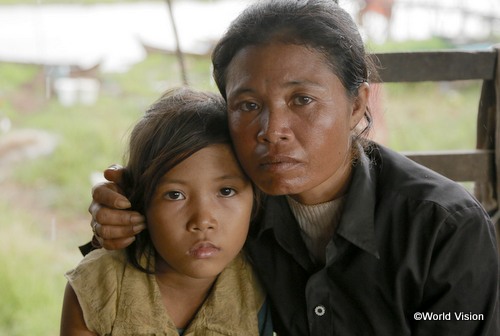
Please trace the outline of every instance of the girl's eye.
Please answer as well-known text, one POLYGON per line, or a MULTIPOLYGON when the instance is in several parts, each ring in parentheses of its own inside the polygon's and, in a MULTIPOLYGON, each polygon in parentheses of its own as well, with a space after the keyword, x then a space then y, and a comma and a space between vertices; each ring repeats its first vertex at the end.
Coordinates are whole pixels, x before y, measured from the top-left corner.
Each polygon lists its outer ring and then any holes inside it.
POLYGON ((185 197, 181 192, 177 191, 172 191, 165 193, 164 197, 169 200, 184 200, 185 198, 185 197))
POLYGON ((294 98, 293 101, 295 105, 307 105, 314 101, 313 100, 311 97, 305 96, 298 96, 294 98))
POLYGON ((219 192, 222 197, 230 197, 235 195, 236 193, 236 191, 232 188, 227 187, 225 188, 221 188, 219 192))

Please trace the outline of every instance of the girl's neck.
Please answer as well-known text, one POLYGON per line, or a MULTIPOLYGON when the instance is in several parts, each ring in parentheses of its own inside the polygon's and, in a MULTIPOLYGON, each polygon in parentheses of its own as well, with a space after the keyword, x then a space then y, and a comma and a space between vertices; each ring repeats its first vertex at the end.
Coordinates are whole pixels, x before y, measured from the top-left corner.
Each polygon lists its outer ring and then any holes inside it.
POLYGON ((186 328, 194 317, 201 306, 207 297, 216 279, 196 279, 174 272, 162 272, 155 275, 165 309, 177 328, 186 328))

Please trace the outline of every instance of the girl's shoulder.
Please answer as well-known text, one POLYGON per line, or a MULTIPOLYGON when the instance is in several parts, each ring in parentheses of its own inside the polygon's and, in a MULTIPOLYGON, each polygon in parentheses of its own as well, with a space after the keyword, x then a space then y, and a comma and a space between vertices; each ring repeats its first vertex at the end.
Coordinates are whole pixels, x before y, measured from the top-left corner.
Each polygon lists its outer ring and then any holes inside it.
POLYGON ((91 252, 81 260, 77 267, 65 274, 66 278, 76 294, 80 305, 88 328, 91 330, 102 332, 106 330, 110 330, 117 313, 116 309, 122 285, 123 274, 127 266, 126 261, 126 256, 124 251, 108 251, 104 249, 100 249, 91 252))
POLYGON ((117 270, 123 269, 126 265, 126 256, 124 250, 110 251, 103 249, 97 249, 86 255, 75 268, 66 273, 66 278, 70 281, 74 281, 81 277, 89 278, 96 277, 102 280, 102 277, 106 275, 110 277, 110 270, 117 270))

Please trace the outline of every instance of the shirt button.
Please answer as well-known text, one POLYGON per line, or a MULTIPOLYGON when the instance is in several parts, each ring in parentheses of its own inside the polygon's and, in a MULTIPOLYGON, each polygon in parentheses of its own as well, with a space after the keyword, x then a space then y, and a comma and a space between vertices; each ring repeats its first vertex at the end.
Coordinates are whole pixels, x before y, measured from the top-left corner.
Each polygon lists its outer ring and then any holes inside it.
POLYGON ((323 316, 325 314, 326 310, 324 306, 323 305, 319 305, 314 308, 315 315, 316 314, 318 316, 323 316))

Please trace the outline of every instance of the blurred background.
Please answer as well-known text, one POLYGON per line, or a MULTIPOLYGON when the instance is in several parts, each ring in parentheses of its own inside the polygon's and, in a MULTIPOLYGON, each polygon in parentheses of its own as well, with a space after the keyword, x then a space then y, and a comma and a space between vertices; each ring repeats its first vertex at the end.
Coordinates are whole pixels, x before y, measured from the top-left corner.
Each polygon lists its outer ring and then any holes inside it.
MULTIPOLYGON (((87 211, 91 198, 91 187, 102 179, 102 170, 113 163, 121 163, 130 129, 146 108, 167 88, 186 84, 199 89, 216 91, 210 72, 210 51, 230 22, 252 0, 162 0, 152 1, 74 0, 0 0, 0 335, 57 335, 65 280, 62 274, 77 264, 81 257, 78 247, 91 239, 90 216, 87 211)), ((340 5, 347 9, 358 23, 370 52, 454 49, 485 50, 500 42, 500 0, 340 0, 340 5)), ((386 84, 378 86, 372 104, 376 109, 374 138, 395 150, 444 149, 466 149, 475 147, 475 118, 481 84, 474 80, 450 83, 386 84)))

